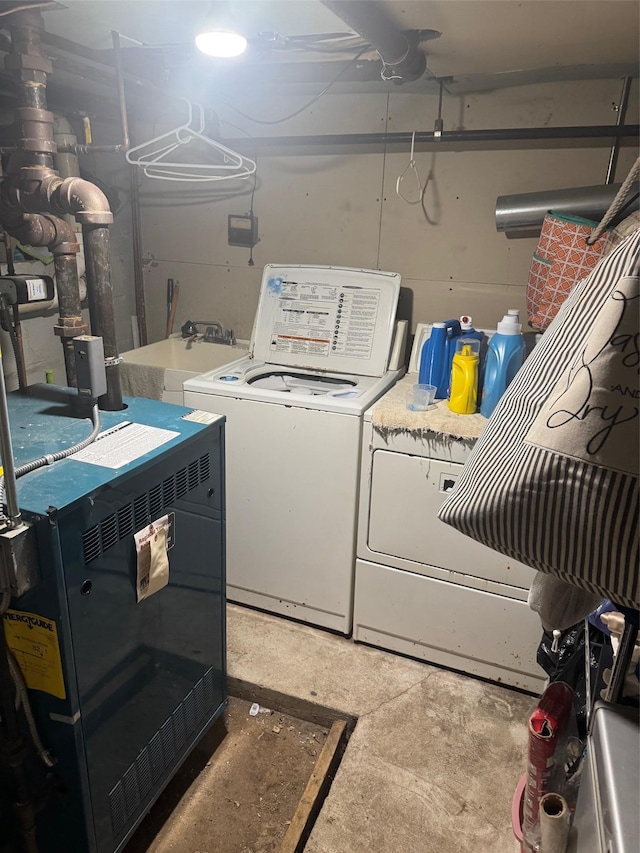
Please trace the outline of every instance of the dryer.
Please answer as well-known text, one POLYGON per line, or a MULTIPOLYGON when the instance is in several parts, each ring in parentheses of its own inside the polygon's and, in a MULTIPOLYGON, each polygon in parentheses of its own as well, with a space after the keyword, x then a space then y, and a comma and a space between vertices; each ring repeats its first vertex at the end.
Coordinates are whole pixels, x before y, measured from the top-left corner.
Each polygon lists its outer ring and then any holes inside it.
POLYGON ((249 355, 184 383, 185 405, 227 416, 227 591, 229 599, 347 634, 351 632, 356 533, 363 413, 396 382, 404 369, 389 369, 400 283, 397 273, 324 266, 268 265, 264 271, 249 355))
MULTIPOLYGON (((439 521, 436 514, 447 493, 453 488, 476 439, 459 439, 424 428, 381 430, 374 426, 376 404, 364 415, 358 537, 355 581, 353 639, 538 694, 544 689, 546 675, 535 659, 541 633, 539 617, 527 606, 527 595, 535 570, 490 549, 439 521)), ((420 350, 431 326, 418 323, 407 376, 384 399, 404 400, 416 380, 420 350)))

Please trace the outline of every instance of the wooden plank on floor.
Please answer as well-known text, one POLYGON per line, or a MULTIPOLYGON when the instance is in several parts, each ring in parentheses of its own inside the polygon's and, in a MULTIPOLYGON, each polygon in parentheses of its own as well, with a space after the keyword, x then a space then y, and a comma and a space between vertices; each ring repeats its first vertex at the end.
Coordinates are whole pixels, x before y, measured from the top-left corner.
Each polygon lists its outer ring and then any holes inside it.
POLYGON ((346 733, 347 725, 345 720, 336 720, 332 725, 313 772, 297 807, 286 835, 277 853, 301 853, 308 836, 308 832, 319 811, 331 781, 331 776, 340 761, 340 748, 346 733))
POLYGON ((251 702, 256 702, 262 706, 276 710, 297 718, 329 728, 337 720, 346 721, 349 736, 355 727, 358 718, 341 710, 327 707, 311 701, 287 694, 231 676, 227 676, 228 695, 251 702))

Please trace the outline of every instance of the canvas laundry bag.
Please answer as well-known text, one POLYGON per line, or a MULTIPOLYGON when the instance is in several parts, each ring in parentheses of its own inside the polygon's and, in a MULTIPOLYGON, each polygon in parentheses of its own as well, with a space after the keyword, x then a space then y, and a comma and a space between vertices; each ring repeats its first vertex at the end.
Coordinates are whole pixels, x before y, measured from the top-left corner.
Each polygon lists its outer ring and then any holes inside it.
POLYGON ((502 398, 472 452, 455 487, 441 507, 439 518, 467 535, 512 558, 622 605, 640 608, 638 553, 638 502, 640 333, 639 329, 640 231, 634 232, 598 264, 594 271, 576 286, 502 398))

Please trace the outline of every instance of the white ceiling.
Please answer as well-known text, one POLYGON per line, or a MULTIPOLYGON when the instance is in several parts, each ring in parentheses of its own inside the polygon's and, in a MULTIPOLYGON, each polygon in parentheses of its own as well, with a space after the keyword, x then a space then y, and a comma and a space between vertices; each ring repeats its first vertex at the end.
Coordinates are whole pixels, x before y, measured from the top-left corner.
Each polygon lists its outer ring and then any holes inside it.
MULTIPOLYGON (((638 65, 640 49, 640 4, 635 0, 406 0, 387 0, 384 4, 402 29, 435 29, 442 33, 441 38, 425 43, 429 70, 436 76, 468 77, 555 68, 560 76, 563 68, 638 65)), ((317 0, 237 0, 225 3, 202 0, 64 0, 61 9, 45 13, 46 26, 49 31, 94 48, 110 48, 112 30, 149 45, 189 43, 211 8, 221 11, 251 38, 264 31, 275 31, 287 35, 348 31, 344 23, 317 0)))

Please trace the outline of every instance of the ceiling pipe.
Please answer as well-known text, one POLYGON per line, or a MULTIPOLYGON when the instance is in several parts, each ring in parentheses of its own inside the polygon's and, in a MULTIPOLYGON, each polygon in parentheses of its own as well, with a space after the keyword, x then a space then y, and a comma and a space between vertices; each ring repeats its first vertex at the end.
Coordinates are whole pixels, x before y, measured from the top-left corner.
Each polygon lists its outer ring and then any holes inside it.
POLYGON ((426 69, 426 56, 418 46, 418 36, 412 32, 401 32, 388 17, 380 3, 373 0, 323 0, 323 4, 374 48, 378 51, 383 63, 382 78, 399 84, 414 81, 422 77, 426 69))
MULTIPOLYGON (((44 25, 39 9, 26 8, 10 14, 8 23, 13 51, 5 58, 5 67, 18 83, 20 106, 17 111, 19 137, 16 148, 9 158, 7 171, 0 189, 0 221, 11 224, 7 229, 12 234, 19 225, 15 218, 30 214, 73 215, 83 230, 89 293, 89 307, 93 334, 103 337, 108 392, 99 399, 100 409, 119 410, 123 408, 119 371, 120 360, 116 342, 109 258, 109 226, 114 220, 106 197, 96 185, 77 177, 62 178, 54 168, 53 154, 57 151, 53 133, 53 114, 47 110, 46 93, 47 76, 52 70, 51 63, 45 54, 41 42, 44 25)), ((66 265, 56 286, 70 288, 59 300, 68 306, 73 317, 81 316, 77 268, 73 276, 66 265)), ((67 358, 72 338, 81 333, 75 323, 68 323, 61 313, 59 333, 63 341, 68 378, 75 376, 67 358)))
POLYGON ((438 136, 432 131, 411 131, 339 134, 328 134, 252 137, 248 139, 238 137, 222 139, 223 144, 232 144, 241 150, 245 148, 300 147, 315 147, 327 145, 402 145, 408 148, 414 140, 415 146, 437 142, 438 150, 443 150, 447 144, 483 143, 488 148, 494 143, 513 142, 552 142, 564 140, 605 140, 616 138, 637 138, 640 131, 638 124, 619 127, 606 125, 554 127, 511 128, 444 131, 438 136))

